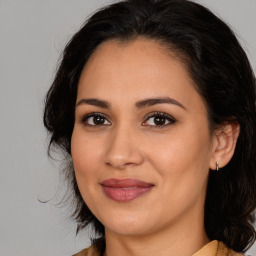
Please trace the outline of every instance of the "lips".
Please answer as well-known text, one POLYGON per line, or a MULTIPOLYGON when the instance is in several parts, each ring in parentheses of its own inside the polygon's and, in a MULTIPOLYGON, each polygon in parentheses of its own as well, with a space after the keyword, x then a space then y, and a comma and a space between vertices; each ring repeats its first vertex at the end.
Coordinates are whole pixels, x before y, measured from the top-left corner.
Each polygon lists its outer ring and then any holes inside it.
POLYGON ((154 186, 155 185, 140 180, 132 179, 107 179, 109 180, 104 180, 101 184, 106 196, 115 201, 122 202, 126 202, 131 201, 149 192, 154 186))

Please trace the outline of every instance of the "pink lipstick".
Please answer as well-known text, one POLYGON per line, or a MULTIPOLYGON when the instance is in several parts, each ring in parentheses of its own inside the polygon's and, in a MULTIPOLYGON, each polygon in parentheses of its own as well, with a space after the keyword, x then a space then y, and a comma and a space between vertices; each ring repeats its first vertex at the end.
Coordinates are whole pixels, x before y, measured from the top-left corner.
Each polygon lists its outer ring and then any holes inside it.
POLYGON ((101 184, 104 191, 106 195, 107 196, 111 199, 115 201, 122 202, 127 202, 137 198, 145 194, 151 190, 154 186, 155 185, 146 182, 134 179, 107 179, 109 180, 104 180, 101 184))

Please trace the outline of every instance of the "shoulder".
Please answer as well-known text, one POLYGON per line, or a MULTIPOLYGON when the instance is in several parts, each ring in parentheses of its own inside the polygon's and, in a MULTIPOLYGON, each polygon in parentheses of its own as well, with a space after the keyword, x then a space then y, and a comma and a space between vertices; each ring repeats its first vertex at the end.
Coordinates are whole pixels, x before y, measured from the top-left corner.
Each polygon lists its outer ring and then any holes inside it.
POLYGON ((98 251, 94 246, 90 246, 89 248, 84 249, 81 251, 71 256, 100 256, 99 252, 98 251))
POLYGON ((192 255, 195 256, 243 256, 245 255, 236 252, 229 248, 223 243, 222 242, 217 240, 213 240, 207 244, 194 254, 192 255))
POLYGON ((87 256, 88 254, 88 248, 85 249, 71 256, 87 256))
POLYGON ((239 253, 236 252, 231 249, 230 249, 227 247, 226 247, 224 243, 220 242, 219 243, 218 245, 217 256, 244 256, 243 254, 239 253))
MULTIPOLYGON (((243 254, 239 253, 238 253, 227 247, 226 247, 224 243, 215 241, 217 242, 217 252, 216 256, 244 256, 243 254)), ((100 256, 100 254, 97 249, 93 246, 90 246, 90 247, 83 250, 73 255, 74 256, 100 256)), ((204 252, 202 251, 200 250, 200 252, 204 252)), ((216 253, 216 248, 215 251, 216 253)), ((199 254, 197 255, 199 256, 199 254)), ((205 248, 206 250, 206 247, 205 248)))

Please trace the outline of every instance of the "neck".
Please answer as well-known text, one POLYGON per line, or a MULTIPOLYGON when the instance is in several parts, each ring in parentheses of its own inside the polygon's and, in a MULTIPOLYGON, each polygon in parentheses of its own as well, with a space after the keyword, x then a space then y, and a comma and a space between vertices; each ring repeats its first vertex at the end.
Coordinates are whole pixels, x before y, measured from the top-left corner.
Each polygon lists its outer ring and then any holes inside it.
POLYGON ((194 218, 189 219, 185 218, 181 225, 175 224, 168 227, 150 234, 130 235, 121 235, 114 232, 110 230, 106 229, 105 233, 106 237, 106 250, 104 256, 146 256, 144 255, 151 256, 155 255, 162 256, 170 255, 173 256, 190 256, 196 252, 202 247, 210 241, 207 236, 204 227, 203 217, 203 213, 199 214, 196 212, 194 218))

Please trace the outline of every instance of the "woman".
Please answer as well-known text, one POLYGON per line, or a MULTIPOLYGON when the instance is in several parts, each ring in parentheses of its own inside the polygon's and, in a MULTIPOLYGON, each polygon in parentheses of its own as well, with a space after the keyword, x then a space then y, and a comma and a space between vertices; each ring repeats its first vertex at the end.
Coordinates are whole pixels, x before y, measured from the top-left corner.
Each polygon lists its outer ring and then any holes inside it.
POLYGON ((75 210, 74 215, 78 224, 78 231, 91 224, 96 236, 91 247, 77 254, 93 256, 98 255, 181 255, 239 255, 250 247, 255 239, 255 231, 252 225, 256 203, 256 165, 255 161, 256 141, 255 79, 246 55, 229 27, 207 9, 193 2, 181 0, 126 0, 109 6, 95 13, 74 36, 66 47, 54 81, 47 95, 45 108, 44 123, 51 135, 50 146, 60 147, 71 162, 67 174, 74 191, 75 210))

